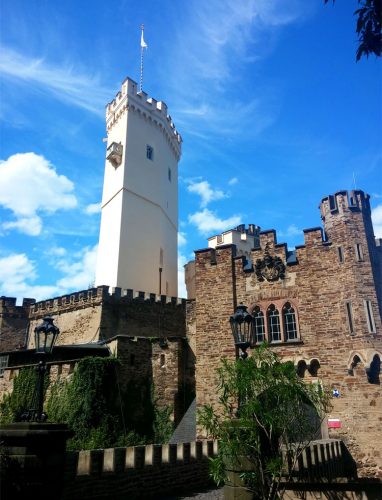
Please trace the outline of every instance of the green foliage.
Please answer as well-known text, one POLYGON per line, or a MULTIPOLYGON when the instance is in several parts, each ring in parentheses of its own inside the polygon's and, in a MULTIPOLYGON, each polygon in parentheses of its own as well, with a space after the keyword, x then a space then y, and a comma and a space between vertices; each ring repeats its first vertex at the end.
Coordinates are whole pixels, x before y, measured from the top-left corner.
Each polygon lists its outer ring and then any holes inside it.
POLYGON ((46 404, 48 416, 51 421, 66 423, 75 434, 68 444, 70 449, 87 449, 103 447, 112 447, 121 437, 124 433, 123 422, 123 417, 117 391, 117 369, 119 362, 114 358, 88 357, 79 361, 71 379, 64 381, 59 379, 51 385, 50 396, 46 404))
MULTIPOLYGON (((119 361, 114 358, 88 357, 79 361, 71 377, 67 379, 58 378, 55 382, 51 383, 45 403, 45 408, 49 421, 66 424, 74 433, 74 437, 68 441, 68 449, 85 449, 104 448, 116 446, 131 446, 153 442, 166 443, 172 434, 173 426, 171 419, 172 407, 159 407, 149 380, 130 381, 121 394, 118 377, 119 361)), ((37 371, 33 368, 21 369, 14 381, 13 392, 5 396, 0 404, 0 423, 11 423, 19 420, 22 413, 30 407, 37 380, 37 371)), ((49 383, 49 376, 45 377, 45 390, 49 383)))
POLYGON ((0 423, 5 424, 19 421, 22 413, 30 407, 32 400, 32 396, 35 390, 37 379, 37 371, 32 367, 30 368, 24 368, 20 370, 18 375, 14 378, 13 387, 13 391, 9 394, 5 394, 0 404, 0 423))
MULTIPOLYGON (((371 54, 374 54, 379 57, 382 53, 382 0, 357 0, 361 7, 353 13, 357 16, 356 31, 358 38, 359 45, 356 54, 356 60, 359 61, 363 55, 367 57, 371 54)), ((325 4, 329 2, 329 0, 324 0, 325 4)))
POLYGON ((245 360, 230 362, 224 358, 218 372, 218 388, 220 409, 217 413, 209 404, 199 412, 198 420, 210 436, 219 441, 219 452, 217 457, 211 460, 211 475, 218 484, 226 480, 226 470, 240 471, 248 487, 253 491, 257 498, 273 499, 282 497, 281 484, 281 476, 291 473, 300 455, 311 439, 315 438, 319 429, 324 412, 328 409, 329 394, 317 384, 306 384, 297 374, 292 362, 283 363, 273 351, 264 344, 253 351, 253 355, 245 360))
POLYGON ((155 401, 154 408, 154 420, 153 424, 154 442, 164 444, 168 443, 174 431, 174 425, 171 419, 172 409, 170 406, 159 407, 155 401))

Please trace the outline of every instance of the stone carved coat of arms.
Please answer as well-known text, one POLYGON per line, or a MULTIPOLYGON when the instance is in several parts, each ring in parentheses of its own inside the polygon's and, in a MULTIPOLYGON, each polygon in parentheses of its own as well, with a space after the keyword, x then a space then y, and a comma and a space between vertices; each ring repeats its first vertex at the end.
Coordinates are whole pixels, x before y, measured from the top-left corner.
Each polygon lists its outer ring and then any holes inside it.
POLYGON ((269 255, 268 249, 266 246, 265 254, 263 259, 257 259, 255 266, 255 272, 258 280, 262 281, 266 280, 270 282, 276 281, 279 279, 284 279, 286 269, 284 264, 280 257, 274 256, 269 255))

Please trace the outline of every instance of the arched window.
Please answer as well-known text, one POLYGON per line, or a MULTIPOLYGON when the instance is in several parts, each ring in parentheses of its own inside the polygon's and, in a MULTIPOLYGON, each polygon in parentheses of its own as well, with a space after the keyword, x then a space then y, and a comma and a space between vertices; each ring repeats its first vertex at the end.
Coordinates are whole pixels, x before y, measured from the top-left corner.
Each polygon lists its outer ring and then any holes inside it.
POLYGON ((277 342, 281 341, 280 315, 274 304, 271 304, 268 309, 268 326, 269 338, 269 342, 277 342))
POLYGON ((295 311, 291 304, 288 301, 283 308, 284 329, 285 335, 285 341, 296 340, 298 337, 296 318, 295 311))
POLYGON ((366 370, 368 381, 371 384, 380 384, 380 378, 381 360, 379 356, 375 355, 373 358, 373 360, 370 365, 370 368, 366 370))
POLYGON ((253 314, 253 329, 255 341, 258 345, 258 343, 262 343, 265 339, 265 328, 264 315, 263 313, 258 306, 256 306, 253 311, 252 316, 253 314))

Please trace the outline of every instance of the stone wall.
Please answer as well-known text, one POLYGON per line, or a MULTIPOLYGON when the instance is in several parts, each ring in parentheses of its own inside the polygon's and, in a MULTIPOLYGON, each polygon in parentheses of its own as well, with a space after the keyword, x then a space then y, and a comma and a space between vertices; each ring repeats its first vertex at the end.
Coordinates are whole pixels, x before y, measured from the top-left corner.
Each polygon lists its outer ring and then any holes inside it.
POLYGON ((200 441, 175 445, 152 445, 102 450, 96 450, 67 453, 66 484, 63 495, 62 500, 82 499, 80 500, 125 499, 157 498, 165 494, 173 494, 186 491, 197 491, 213 484, 209 476, 208 457, 213 457, 217 450, 217 443, 212 441, 200 441))
MULTIPOLYGON (((245 304, 250 312, 259 306, 267 323, 268 307, 273 304, 279 312, 282 333, 286 331, 283 321, 283 308, 287 302, 295 309, 298 330, 296 339, 283 338, 269 345, 284 359, 293 361, 308 381, 321 380, 328 388, 339 390, 339 397, 333 398, 333 408, 327 418, 339 419, 341 428, 329 429, 329 437, 342 438, 358 462, 360 475, 373 476, 382 474, 382 458, 379 444, 381 436, 382 394, 379 382, 379 361, 382 357, 382 328, 379 310, 379 289, 375 279, 380 269, 379 248, 372 237, 368 196, 359 191, 349 194, 345 192, 335 193, 333 200, 325 197, 320 206, 327 238, 320 227, 304 230, 305 244, 297 247, 294 254, 283 244, 278 244, 275 230, 260 233, 260 247, 252 250, 250 262, 235 255, 235 247, 231 245, 196 251, 196 388, 198 405, 212 403, 217 409, 215 370, 220 364, 221 357, 235 359, 235 350, 228 320, 238 304, 245 304), (370 331, 365 302, 369 300, 374 320, 374 331, 370 331), (285 266, 285 273, 280 272, 275 264, 277 256, 285 266), (349 317, 347 304, 351 305, 351 322, 349 317)), ((271 341, 268 326, 267 339, 271 341)))
POLYGON ((0 352, 4 352, 22 348, 24 348, 26 344, 26 335, 28 324, 28 312, 30 304, 34 302, 34 299, 24 299, 21 306, 16 306, 16 298, 2 296, 0 299, 0 352))
POLYGON ((103 341, 119 335, 146 337, 176 337, 185 336, 185 300, 171 297, 115 288, 109 291, 109 287, 102 286, 95 288, 36 303, 30 307, 29 314, 30 322, 28 342, 28 347, 33 349, 34 343, 32 332, 46 314, 53 317, 56 325, 60 328, 60 334, 56 343, 63 345, 103 341))

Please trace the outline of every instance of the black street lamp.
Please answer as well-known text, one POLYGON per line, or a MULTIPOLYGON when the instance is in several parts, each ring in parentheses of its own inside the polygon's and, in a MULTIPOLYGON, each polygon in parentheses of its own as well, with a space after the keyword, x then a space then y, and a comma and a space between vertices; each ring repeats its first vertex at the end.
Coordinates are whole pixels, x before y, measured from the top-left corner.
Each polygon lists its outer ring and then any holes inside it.
POLYGON ((23 421, 33 421, 42 422, 47 419, 47 415, 43 412, 44 392, 44 382, 46 370, 46 356, 50 355, 53 349, 56 340, 60 330, 53 324, 53 318, 47 316, 43 318, 43 323, 35 328, 35 345, 36 353, 41 357, 37 369, 38 375, 35 390, 32 399, 31 409, 27 410, 21 417, 23 421))
POLYGON ((252 317, 247 311, 247 307, 241 303, 236 309, 234 315, 230 316, 230 323, 234 340, 235 346, 241 349, 240 358, 244 360, 248 355, 246 351, 249 346, 253 345, 253 338, 252 317))

